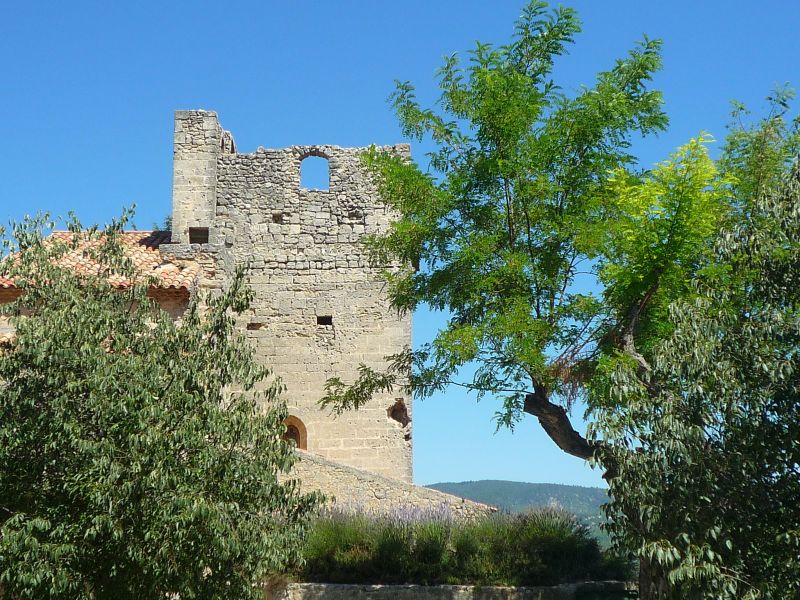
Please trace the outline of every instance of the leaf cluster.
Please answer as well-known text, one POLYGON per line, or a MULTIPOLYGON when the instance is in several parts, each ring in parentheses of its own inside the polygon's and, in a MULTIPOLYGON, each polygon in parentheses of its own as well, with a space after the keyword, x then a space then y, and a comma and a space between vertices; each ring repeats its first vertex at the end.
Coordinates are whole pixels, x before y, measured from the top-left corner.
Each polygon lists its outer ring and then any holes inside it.
POLYGON ((292 447, 282 439, 286 409, 280 396, 281 384, 253 360, 253 351, 234 329, 234 317, 249 305, 251 297, 240 270, 225 291, 201 304, 195 298, 177 323, 150 298, 148 282, 126 259, 119 236, 126 216, 104 230, 83 230, 71 221, 72 241, 59 243, 41 234, 45 219, 30 219, 16 226, 6 243, 7 257, 0 264, 0 275, 11 278, 25 292, 14 302, 0 306, 0 315, 12 319, 17 338, 0 349, 0 588, 4 597, 19 598, 241 598, 261 597, 257 586, 268 575, 297 562, 308 515, 318 503, 318 497, 300 494, 296 482, 282 477, 295 461, 292 447), (98 267, 95 272, 78 272, 63 263, 63 256, 79 246, 92 255, 98 267), (120 288, 118 281, 133 282, 120 288))
POLYGON ((325 514, 313 522, 305 548, 306 562, 296 575, 302 580, 333 583, 449 585, 491 585, 514 586, 549 585, 587 580, 624 579, 629 575, 629 564, 600 550, 597 542, 574 516, 560 509, 538 508, 514 515, 504 513, 482 517, 469 522, 455 521, 442 515, 415 515, 397 514, 383 515, 335 513, 325 514))
MULTIPOLYGON (((552 77, 557 58, 567 51, 580 27, 575 11, 563 7, 549 11, 543 2, 531 2, 521 14, 511 43, 497 47, 479 42, 464 64, 456 54, 448 58, 438 73, 440 111, 422 108, 410 83, 399 83, 391 99, 405 134, 417 139, 430 138, 436 146, 427 170, 400 157, 371 151, 364 158, 384 202, 400 216, 386 233, 369 239, 374 265, 410 265, 408 270, 386 269, 392 306, 404 312, 422 305, 449 315, 448 323, 428 345, 414 352, 406 377, 416 395, 423 398, 454 384, 504 401, 497 423, 513 426, 522 415, 526 396, 533 392, 568 405, 578 397, 594 401, 586 392, 599 364, 623 348, 625 335, 637 333, 642 351, 666 332, 659 327, 670 301, 691 293, 687 281, 710 261, 714 235, 730 211, 730 181, 720 174, 707 152, 708 137, 695 138, 650 172, 638 172, 629 148, 635 138, 663 131, 667 122, 660 93, 648 87, 661 62, 659 41, 646 39, 573 96, 566 95, 552 77), (458 376, 468 364, 475 374, 466 381, 458 376)), ((353 387, 363 395, 381 376, 382 390, 398 378, 366 369, 353 387)), ((337 382, 325 402, 353 406, 344 382, 337 382)))
POLYGON ((648 378, 656 387, 644 385, 635 364, 622 361, 606 365, 606 393, 618 397, 596 412, 596 433, 606 441, 604 462, 616 466, 610 485, 613 498, 606 510, 612 521, 609 530, 617 544, 655 566, 668 587, 662 598, 795 598, 800 592, 798 555, 800 522, 797 500, 800 489, 800 256, 800 170, 790 162, 797 140, 794 128, 776 120, 774 112, 751 128, 734 131, 721 164, 736 176, 731 187, 739 201, 733 205, 737 212, 717 237, 714 250, 715 266, 699 273, 692 284, 694 295, 672 303, 667 312, 670 333, 653 346, 653 369, 648 378), (773 159, 750 161, 758 153, 773 159))

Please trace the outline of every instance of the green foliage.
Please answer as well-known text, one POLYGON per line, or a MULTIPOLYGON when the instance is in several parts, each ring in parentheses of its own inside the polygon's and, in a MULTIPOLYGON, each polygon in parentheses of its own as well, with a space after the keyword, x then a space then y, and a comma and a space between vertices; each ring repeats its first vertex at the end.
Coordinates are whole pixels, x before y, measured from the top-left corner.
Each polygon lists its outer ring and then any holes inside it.
POLYGON ((798 146, 798 123, 786 124, 780 106, 757 125, 734 128, 721 163, 732 176, 736 212, 716 240, 714 267, 699 273, 693 284, 693 296, 671 304, 668 311, 669 334, 652 347, 652 371, 646 375, 622 361, 607 367, 608 392, 625 403, 613 402, 595 413, 597 432, 605 441, 603 461, 615 465, 615 477, 609 482, 613 498, 606 510, 613 521, 609 529, 619 548, 629 550, 649 564, 660 598, 797 598, 800 594, 800 470, 800 190, 800 169, 790 163, 798 146))
POLYGON ((234 315, 248 308, 251 296, 240 271, 227 290, 209 300, 202 311, 195 301, 177 324, 149 298, 147 280, 119 289, 111 282, 137 278, 117 238, 128 215, 105 230, 83 230, 72 221, 73 241, 63 243, 42 238, 43 219, 28 220, 14 227, 13 238, 5 240, 6 259, 0 262, 0 275, 14 279, 25 293, 11 304, 0 305, 0 315, 10 316, 18 334, 15 341, 0 348, 0 582, 3 598, 92 598, 261 598, 257 585, 270 573, 283 570, 298 562, 308 516, 319 500, 299 493, 296 481, 278 481, 295 460, 292 448, 281 439, 286 408, 279 395, 281 384, 254 362, 252 350, 234 328, 234 315), (60 265, 59 258, 86 237, 95 241, 89 251, 100 264, 96 272, 79 274, 60 265))
POLYGON ((656 325, 670 301, 688 293, 687 280, 708 261, 713 235, 729 210, 725 180, 706 153, 706 138, 695 139, 650 173, 636 173, 629 148, 634 138, 663 130, 667 122, 660 93, 647 87, 660 62, 660 42, 646 39, 574 96, 565 95, 553 80, 553 61, 567 50, 580 26, 574 11, 562 7, 549 12, 543 2, 531 2, 522 13, 511 43, 498 47, 479 43, 464 63, 454 54, 438 72, 440 113, 419 106, 411 83, 399 83, 391 98, 404 132, 415 139, 430 138, 436 145, 427 170, 402 158, 372 151, 363 158, 376 180, 382 199, 400 215, 387 233, 369 239, 374 264, 407 264, 418 268, 386 271, 392 305, 402 312, 423 305, 449 313, 449 322, 426 347, 391 357, 392 368, 384 374, 365 367, 356 383, 332 382, 323 403, 343 409, 359 406, 377 392, 407 383, 418 397, 426 397, 455 383, 483 395, 504 399, 498 423, 513 426, 522 415, 528 393, 567 404, 584 393, 599 361, 623 347, 622 337, 635 308, 638 329, 648 337, 664 334, 656 325), (468 363, 475 367, 471 381, 458 380, 459 369, 468 363), (591 282, 606 287, 603 298, 591 290, 591 282))
POLYGON ((607 231, 608 239, 602 250, 604 257, 600 271, 600 280, 604 285, 604 298, 620 315, 650 293, 649 310, 640 320, 637 338, 640 351, 645 349, 650 336, 662 337, 666 308, 672 300, 689 296, 691 279, 699 266, 708 264, 714 237, 730 209, 729 196, 729 181, 720 175, 706 148, 709 139, 705 137, 690 141, 667 160, 642 177, 634 177, 621 170, 616 172, 606 188, 604 202, 609 222, 607 231))
POLYGON ((795 92, 789 87, 780 87, 768 96, 769 110, 765 117, 752 122, 750 110, 740 102, 733 102, 732 119, 720 163, 724 171, 737 182, 734 188, 738 206, 744 211, 758 198, 777 187, 787 164, 800 155, 800 114, 792 119, 787 118, 795 92))
POLYGON ((172 231, 172 214, 166 215, 161 223, 153 223, 152 228, 154 230, 172 231))
POLYGON ((445 515, 402 514, 378 516, 344 514, 336 512, 324 515, 314 522, 304 552, 306 563, 295 575, 301 580, 343 583, 517 585, 547 585, 591 579, 626 579, 630 574, 629 565, 601 551, 584 526, 568 513, 554 509, 539 509, 518 515, 499 514, 466 523, 452 521, 445 515))
POLYGON ((609 499, 607 490, 600 488, 555 484, 518 482, 497 480, 481 480, 456 483, 452 482, 438 483, 425 486, 450 494, 497 507, 502 510, 514 513, 526 512, 536 508, 542 508, 555 505, 574 515, 590 528, 590 533, 597 537, 603 547, 608 544, 607 534, 599 527, 606 520, 600 508, 609 499))
POLYGON ((479 43, 465 64, 450 56, 439 71, 439 112, 419 106, 411 83, 399 83, 392 100, 405 135, 430 139, 436 146, 427 169, 402 158, 372 151, 364 157, 385 203, 400 216, 386 233, 369 239, 374 263, 413 267, 385 272, 392 305, 402 312, 424 306, 448 313, 449 322, 426 347, 390 357, 391 368, 383 374, 365 367, 354 385, 336 381, 323 402, 331 407, 356 408, 376 392, 407 384, 423 399, 454 384, 503 401, 498 424, 513 426, 524 412, 534 416, 560 448, 579 457, 599 459, 612 485, 612 537, 643 560, 643 597, 796 597, 798 593, 798 485, 797 292, 800 288, 797 181, 775 192, 800 149, 800 121, 786 118, 791 94, 781 89, 770 98, 771 113, 755 125, 746 124, 746 110, 739 104, 720 161, 709 159, 706 136, 691 141, 650 172, 638 172, 629 150, 632 137, 658 132, 667 126, 659 93, 647 88, 660 63, 660 43, 646 39, 574 97, 562 93, 551 77, 555 58, 565 52, 579 28, 575 12, 533 1, 522 14, 511 43, 498 47, 479 43), (591 439, 583 439, 571 426, 566 409, 575 397, 587 400, 591 439), (474 376, 458 380, 463 365, 474 376))

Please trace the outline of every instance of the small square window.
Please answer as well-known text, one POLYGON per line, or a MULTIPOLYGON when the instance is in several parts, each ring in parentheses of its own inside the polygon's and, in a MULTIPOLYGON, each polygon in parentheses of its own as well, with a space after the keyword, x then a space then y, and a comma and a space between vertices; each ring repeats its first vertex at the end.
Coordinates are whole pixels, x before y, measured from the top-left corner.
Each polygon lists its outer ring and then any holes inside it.
POLYGON ((191 227, 189 229, 189 244, 209 244, 209 228, 191 227))
POLYGON ((320 316, 317 316, 317 325, 324 326, 333 326, 333 320, 332 316, 328 315, 324 315, 320 316))

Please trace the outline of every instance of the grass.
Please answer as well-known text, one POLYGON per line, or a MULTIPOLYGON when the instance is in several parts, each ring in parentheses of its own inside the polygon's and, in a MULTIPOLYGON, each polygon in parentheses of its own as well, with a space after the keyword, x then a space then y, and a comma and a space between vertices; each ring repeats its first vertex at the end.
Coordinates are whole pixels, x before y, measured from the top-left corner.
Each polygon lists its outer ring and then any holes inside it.
POLYGON ((470 522, 456 522, 443 510, 424 513, 419 511, 374 515, 329 511, 318 517, 311 530, 304 549, 305 563, 293 576, 307 582, 435 585, 441 584, 524 586, 547 585, 588 580, 627 579, 631 576, 630 564, 602 550, 587 528, 572 515, 560 509, 542 508, 519 514, 497 514, 470 522))

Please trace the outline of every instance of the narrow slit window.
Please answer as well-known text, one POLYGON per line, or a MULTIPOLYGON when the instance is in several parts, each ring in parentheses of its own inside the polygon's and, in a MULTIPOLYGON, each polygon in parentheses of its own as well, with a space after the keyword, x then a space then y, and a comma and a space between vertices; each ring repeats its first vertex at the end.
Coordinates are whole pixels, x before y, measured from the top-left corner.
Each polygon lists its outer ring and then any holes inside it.
POLYGON ((314 155, 303 158, 300 165, 300 176, 301 188, 310 190, 329 191, 330 185, 329 164, 326 158, 314 155))
POLYGON ((317 325, 322 326, 333 326, 333 317, 330 315, 321 315, 317 317, 317 325))
POLYGON ((209 229, 206 227, 189 227, 189 244, 209 244, 209 229))

